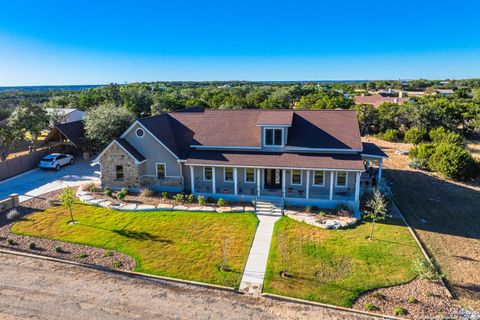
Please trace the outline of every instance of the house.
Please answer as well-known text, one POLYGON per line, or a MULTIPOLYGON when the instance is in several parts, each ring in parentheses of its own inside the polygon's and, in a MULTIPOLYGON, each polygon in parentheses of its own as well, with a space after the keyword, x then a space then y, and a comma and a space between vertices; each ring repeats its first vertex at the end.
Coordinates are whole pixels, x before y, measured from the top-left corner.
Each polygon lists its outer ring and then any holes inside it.
POLYGON ((454 90, 450 89, 436 89, 435 92, 435 94, 440 95, 446 96, 450 96, 450 95, 454 94, 454 90))
MULTIPOLYGON (((85 119, 85 112, 77 109, 71 108, 46 108, 47 113, 52 116, 56 116, 55 117, 58 121, 58 123, 68 123, 83 120, 85 119)), ((52 126, 54 125, 52 122, 52 126)))
POLYGON ((95 161, 101 164, 101 182, 104 187, 117 188, 126 187, 139 190, 146 187, 160 191, 187 192, 208 197, 249 201, 261 198, 281 200, 288 204, 299 205, 315 205, 331 209, 340 203, 345 203, 355 210, 359 209, 359 200, 362 189, 370 182, 366 169, 366 163, 379 163, 377 180, 381 180, 382 159, 387 156, 374 144, 362 144, 356 112, 352 110, 221 110, 194 108, 182 111, 166 113, 136 120, 122 135, 111 142, 99 155, 95 161))
POLYGON ((389 96, 378 94, 374 94, 376 95, 366 96, 355 96, 354 99, 356 104, 368 104, 372 105, 376 108, 380 106, 381 104, 386 103, 393 103, 400 104, 404 103, 409 100, 408 99, 408 98, 401 97, 389 96))

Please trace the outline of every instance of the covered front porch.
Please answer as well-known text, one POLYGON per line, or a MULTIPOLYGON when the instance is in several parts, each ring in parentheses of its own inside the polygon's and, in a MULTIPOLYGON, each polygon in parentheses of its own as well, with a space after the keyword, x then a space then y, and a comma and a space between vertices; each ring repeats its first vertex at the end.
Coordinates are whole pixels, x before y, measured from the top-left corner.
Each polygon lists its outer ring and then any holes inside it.
POLYGON ((333 207, 341 203, 350 204, 354 207, 358 207, 360 192, 360 184, 362 177, 362 171, 354 170, 312 169, 280 168, 262 168, 215 166, 190 165, 191 192, 196 195, 202 195, 235 200, 254 200, 258 198, 282 198, 286 203, 296 204, 315 205, 327 207, 333 207))

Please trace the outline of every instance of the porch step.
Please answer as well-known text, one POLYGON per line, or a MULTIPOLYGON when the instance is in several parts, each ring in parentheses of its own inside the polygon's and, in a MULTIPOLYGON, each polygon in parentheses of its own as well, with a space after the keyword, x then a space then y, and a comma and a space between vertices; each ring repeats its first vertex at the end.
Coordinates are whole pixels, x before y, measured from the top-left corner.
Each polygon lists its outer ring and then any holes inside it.
POLYGON ((279 201, 277 200, 273 201, 263 200, 258 200, 256 203, 256 214, 262 215, 281 216, 283 213, 283 201, 279 201))

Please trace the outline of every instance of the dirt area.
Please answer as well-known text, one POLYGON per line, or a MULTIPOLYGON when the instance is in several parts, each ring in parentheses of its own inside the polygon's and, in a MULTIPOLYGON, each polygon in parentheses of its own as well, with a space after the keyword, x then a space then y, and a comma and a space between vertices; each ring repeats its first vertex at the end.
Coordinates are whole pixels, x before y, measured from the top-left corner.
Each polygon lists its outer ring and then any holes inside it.
POLYGON ((394 308, 401 307, 407 311, 407 317, 410 318, 455 317, 460 311, 459 307, 448 297, 446 289, 440 282, 434 281, 430 281, 420 278, 416 278, 411 282, 401 285, 373 290, 362 294, 353 304, 353 308, 361 310, 366 310, 368 304, 377 308, 379 313, 394 315, 394 308))
POLYGON ((480 310, 480 213, 477 208, 480 203, 480 179, 468 182, 460 182, 443 179, 434 173, 413 169, 408 166, 408 156, 397 153, 396 150, 408 151, 411 145, 407 144, 386 142, 369 137, 364 140, 377 143, 390 157, 384 161, 384 174, 393 192, 395 203, 413 228, 428 251, 439 265, 446 277, 446 281, 453 294, 458 297, 460 304, 480 310))
MULTIPOLYGON (((136 267, 134 259, 124 254, 111 250, 104 249, 52 240, 14 234, 9 230, 15 222, 7 219, 6 214, 9 210, 0 213, 0 247, 23 252, 27 252, 90 264, 94 264, 124 270, 132 270, 136 267)), ((16 209, 19 214, 19 219, 28 219, 28 215, 38 211, 42 211, 50 207, 49 200, 56 200, 61 190, 57 190, 21 203, 21 206, 16 209)))
POLYGON ((255 298, 235 293, 161 281, 150 281, 146 279, 128 277, 70 265, 7 254, 0 254, 0 296, 0 319, 46 319, 50 320, 75 318, 80 320, 87 319, 117 320, 130 319, 219 319, 225 320, 242 319, 286 319, 290 320, 299 319, 375 319, 374 317, 361 315, 355 313, 335 310, 322 307, 286 302, 264 298, 255 298))

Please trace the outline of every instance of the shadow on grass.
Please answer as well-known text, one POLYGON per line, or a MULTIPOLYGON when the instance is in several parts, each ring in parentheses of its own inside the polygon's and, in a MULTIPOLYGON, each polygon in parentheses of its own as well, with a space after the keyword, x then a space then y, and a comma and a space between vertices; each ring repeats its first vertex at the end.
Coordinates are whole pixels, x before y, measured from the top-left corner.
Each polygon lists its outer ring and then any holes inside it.
POLYGON ((168 239, 162 239, 159 237, 148 232, 144 231, 123 230, 124 229, 120 230, 116 229, 111 231, 123 237, 124 237, 142 241, 153 241, 165 243, 172 243, 174 242, 168 239))

